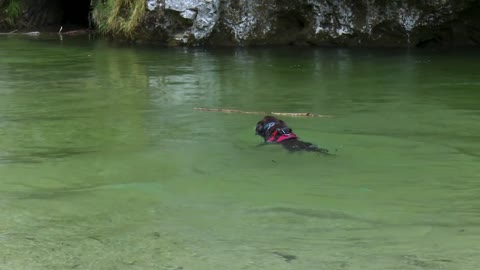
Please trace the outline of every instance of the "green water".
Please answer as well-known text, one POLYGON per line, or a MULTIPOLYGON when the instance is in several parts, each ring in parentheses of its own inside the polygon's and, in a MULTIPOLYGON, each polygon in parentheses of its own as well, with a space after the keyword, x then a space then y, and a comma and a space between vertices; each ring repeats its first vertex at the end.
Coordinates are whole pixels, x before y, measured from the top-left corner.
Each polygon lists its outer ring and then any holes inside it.
POLYGON ((432 51, 313 49, 307 48, 245 49, 177 49, 115 46, 103 41, 54 37, 35 40, 0 36, 0 269, 158 269, 173 270, 252 269, 379 269, 479 269, 480 256, 480 51, 432 51), (254 127, 261 115, 235 114, 195 111, 195 107, 228 108, 250 111, 306 112, 334 115, 330 118, 283 118, 302 139, 332 150, 337 155, 328 157, 308 153, 290 154, 276 146, 255 148, 261 139, 254 136, 254 127))

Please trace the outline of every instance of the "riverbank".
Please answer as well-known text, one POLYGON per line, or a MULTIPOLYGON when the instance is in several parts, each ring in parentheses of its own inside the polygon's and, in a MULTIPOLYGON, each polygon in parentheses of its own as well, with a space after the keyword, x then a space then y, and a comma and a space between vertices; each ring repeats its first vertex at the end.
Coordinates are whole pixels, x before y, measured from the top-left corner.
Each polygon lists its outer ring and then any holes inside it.
POLYGON ((299 1, 245 0, 240 3, 236 1, 204 0, 134 0, 94 1, 87 0, 77 1, 73 4, 64 1, 0 0, 0 28, 6 32, 16 29, 28 29, 53 28, 56 33, 61 26, 74 25, 77 29, 63 30, 94 29, 99 34, 117 40, 125 40, 144 43, 149 42, 166 44, 172 46, 196 46, 200 45, 223 46, 253 46, 274 45, 360 47, 478 47, 480 43, 480 2, 472 0, 453 1, 449 0, 426 3, 409 3, 402 1, 390 1, 386 3, 370 0, 362 2, 347 0, 328 1, 308 0, 299 1))

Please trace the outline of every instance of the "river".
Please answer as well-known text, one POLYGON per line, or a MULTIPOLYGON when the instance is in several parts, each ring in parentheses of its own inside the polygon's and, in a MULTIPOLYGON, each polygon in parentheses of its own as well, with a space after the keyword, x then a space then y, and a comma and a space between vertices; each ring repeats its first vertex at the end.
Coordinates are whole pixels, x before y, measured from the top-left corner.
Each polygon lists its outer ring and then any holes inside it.
POLYGON ((173 270, 252 269, 402 270, 417 269, 478 269, 480 258, 480 53, 476 50, 339 49, 298 47, 280 48, 167 48, 119 45, 80 37, 50 37, 28 38, 0 35, 0 269, 158 269, 173 270), (301 139, 329 149, 335 155, 327 156, 311 153, 290 153, 277 146, 256 147, 262 140, 254 135, 255 124, 263 115, 198 111, 196 107, 236 109, 245 111, 308 112, 332 117, 282 117, 301 139))

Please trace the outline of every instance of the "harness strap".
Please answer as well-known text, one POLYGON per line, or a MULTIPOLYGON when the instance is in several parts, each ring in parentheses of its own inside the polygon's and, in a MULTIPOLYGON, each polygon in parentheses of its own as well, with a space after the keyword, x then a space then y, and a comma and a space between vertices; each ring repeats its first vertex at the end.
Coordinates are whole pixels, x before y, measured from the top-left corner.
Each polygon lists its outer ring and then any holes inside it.
POLYGON ((294 133, 290 132, 287 128, 284 128, 280 129, 276 129, 272 134, 267 140, 267 142, 273 142, 277 143, 281 142, 285 140, 297 138, 297 137, 294 133))

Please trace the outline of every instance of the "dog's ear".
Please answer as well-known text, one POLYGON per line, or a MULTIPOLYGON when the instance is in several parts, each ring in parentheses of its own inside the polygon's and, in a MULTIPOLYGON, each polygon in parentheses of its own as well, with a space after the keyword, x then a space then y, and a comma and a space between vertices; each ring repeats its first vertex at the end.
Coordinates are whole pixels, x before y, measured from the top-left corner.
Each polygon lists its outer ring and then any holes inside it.
POLYGON ((273 122, 277 122, 277 123, 282 120, 280 120, 273 116, 267 115, 268 116, 264 116, 263 120, 262 118, 263 123, 273 122))

